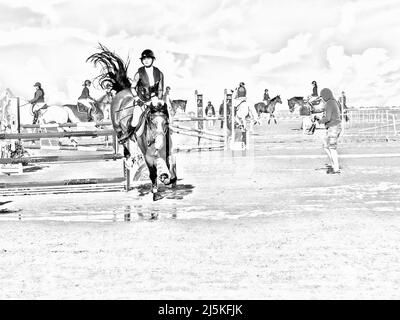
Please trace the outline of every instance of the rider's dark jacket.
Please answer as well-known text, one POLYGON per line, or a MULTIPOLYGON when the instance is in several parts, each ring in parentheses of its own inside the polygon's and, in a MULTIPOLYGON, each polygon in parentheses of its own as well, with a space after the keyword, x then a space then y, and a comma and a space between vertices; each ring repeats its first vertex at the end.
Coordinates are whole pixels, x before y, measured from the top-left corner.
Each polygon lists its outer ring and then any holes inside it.
POLYGON ((205 113, 207 115, 209 111, 210 109, 213 117, 214 115, 215 117, 215 110, 213 105, 211 104, 210 104, 206 106, 205 113))
POLYGON ((77 99, 86 99, 91 98, 90 96, 89 89, 85 86, 83 89, 81 94, 79 98, 77 99))
POLYGON ((237 91, 237 93, 236 98, 245 97, 246 97, 246 91, 245 87, 241 86, 240 86, 237 91))
POLYGON ((270 99, 270 97, 268 93, 264 93, 264 96, 263 101, 269 101, 270 99))
POLYGON ((318 88, 316 84, 313 88, 312 95, 310 96, 317 97, 318 97, 318 88))
POLYGON ((44 92, 42 88, 38 88, 35 92, 34 97, 33 99, 29 101, 32 105, 33 104, 44 102, 44 92))
POLYGON ((136 92, 137 92, 140 99, 145 102, 151 100, 151 97, 156 96, 160 99, 164 98, 163 97, 164 85, 164 77, 162 72, 158 68, 154 67, 153 68, 154 85, 150 87, 149 79, 144 66, 138 69, 139 79, 135 88, 136 92))

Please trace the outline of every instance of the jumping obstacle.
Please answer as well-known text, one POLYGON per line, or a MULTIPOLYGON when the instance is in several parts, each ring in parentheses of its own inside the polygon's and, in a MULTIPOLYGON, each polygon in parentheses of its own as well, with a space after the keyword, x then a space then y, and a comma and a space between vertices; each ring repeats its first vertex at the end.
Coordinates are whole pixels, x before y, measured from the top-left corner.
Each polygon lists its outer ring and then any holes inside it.
POLYGON ((56 155, 50 156, 36 156, 32 157, 10 158, 0 158, 0 164, 7 164, 9 163, 14 164, 19 163, 26 164, 30 163, 51 162, 76 162, 83 161, 87 162, 87 161, 110 160, 116 160, 124 158, 119 154, 102 154, 98 155, 82 155, 60 156, 56 155))
POLYGON ((20 127, 25 129, 42 128, 51 128, 80 127, 92 127, 107 126, 112 125, 112 123, 108 121, 109 122, 91 122, 71 123, 65 123, 59 124, 55 123, 43 124, 29 124, 21 125, 20 127))
POLYGON ((9 139, 32 140, 36 140, 42 138, 57 138, 68 137, 66 138, 75 137, 96 137, 113 135, 115 130, 109 129, 104 130, 84 131, 62 132, 28 133, 0 133, 0 140, 5 139, 9 139))
POLYGON ((113 147, 108 147, 102 146, 98 147, 94 146, 63 146, 65 145, 49 146, 44 145, 40 144, 42 145, 34 145, 24 146, 24 149, 28 149, 38 150, 36 149, 45 150, 51 150, 72 151, 79 151, 98 152, 111 152, 114 150, 113 147))

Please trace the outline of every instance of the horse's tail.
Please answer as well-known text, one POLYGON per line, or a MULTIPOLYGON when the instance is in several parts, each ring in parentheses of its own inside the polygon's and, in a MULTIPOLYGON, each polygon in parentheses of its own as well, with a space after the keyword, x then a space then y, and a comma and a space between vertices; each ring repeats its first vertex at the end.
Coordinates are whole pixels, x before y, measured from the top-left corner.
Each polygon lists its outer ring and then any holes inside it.
POLYGON ((131 82, 127 75, 128 66, 130 62, 128 57, 126 63, 116 54, 112 52, 103 45, 99 43, 99 48, 100 52, 93 54, 87 58, 87 62, 92 62, 96 67, 99 63, 102 68, 101 73, 96 79, 104 90, 108 84, 112 84, 112 89, 118 92, 131 87, 131 82))

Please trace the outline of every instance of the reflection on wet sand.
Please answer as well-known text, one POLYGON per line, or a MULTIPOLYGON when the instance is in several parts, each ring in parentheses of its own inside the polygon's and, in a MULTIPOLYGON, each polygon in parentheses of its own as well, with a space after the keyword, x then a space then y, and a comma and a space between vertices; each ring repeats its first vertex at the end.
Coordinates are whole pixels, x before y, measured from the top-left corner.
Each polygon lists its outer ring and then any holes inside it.
MULTIPOLYGON (((167 187, 162 185, 159 189, 160 195, 161 193, 162 198, 177 200, 181 200, 186 196, 192 193, 194 188, 195 188, 193 185, 189 184, 180 184, 178 183, 175 188, 167 187)), ((132 190, 138 190, 139 197, 142 197, 147 195, 151 193, 151 185, 149 182, 148 184, 144 184, 137 187, 132 190)))

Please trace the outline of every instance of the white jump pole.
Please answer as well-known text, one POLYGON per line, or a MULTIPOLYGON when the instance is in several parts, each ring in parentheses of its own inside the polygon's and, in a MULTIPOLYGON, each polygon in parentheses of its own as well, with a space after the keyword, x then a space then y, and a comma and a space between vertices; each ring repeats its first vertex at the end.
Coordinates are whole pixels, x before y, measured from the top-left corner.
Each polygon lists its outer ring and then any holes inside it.
POLYGON ((223 109, 224 124, 223 128, 224 132, 225 139, 224 137, 225 143, 225 150, 227 150, 229 149, 228 142, 229 139, 228 138, 229 133, 228 132, 228 124, 227 105, 227 101, 226 103, 227 95, 227 89, 224 89, 223 109))

